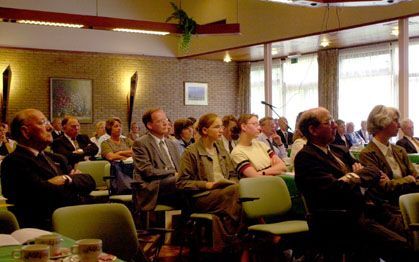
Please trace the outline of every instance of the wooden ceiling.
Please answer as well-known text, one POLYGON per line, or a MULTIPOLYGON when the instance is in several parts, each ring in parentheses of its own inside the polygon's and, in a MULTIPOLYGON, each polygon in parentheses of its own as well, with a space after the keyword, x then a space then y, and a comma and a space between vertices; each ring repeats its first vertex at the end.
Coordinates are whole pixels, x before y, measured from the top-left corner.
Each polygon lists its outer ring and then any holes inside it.
MULTIPOLYGON (((281 58, 296 54, 303 54, 316 52, 321 49, 344 48, 391 41, 396 41, 398 36, 391 34, 398 26, 398 20, 375 24, 323 34, 276 42, 272 42, 273 58, 281 58), (323 38, 329 39, 330 45, 325 48, 321 47, 320 44, 323 38)), ((233 61, 239 62, 248 61, 259 61, 264 59, 263 44, 221 51, 208 54, 194 56, 194 58, 209 60, 222 60, 228 52, 233 61)), ((414 38, 419 37, 419 16, 409 18, 409 37, 414 38)))

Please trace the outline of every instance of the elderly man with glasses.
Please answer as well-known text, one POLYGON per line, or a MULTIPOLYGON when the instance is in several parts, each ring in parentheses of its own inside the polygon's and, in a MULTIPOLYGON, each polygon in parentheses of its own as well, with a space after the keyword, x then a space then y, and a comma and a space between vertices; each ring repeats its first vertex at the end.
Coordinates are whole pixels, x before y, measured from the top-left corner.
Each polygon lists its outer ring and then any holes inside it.
POLYGON ((15 151, 4 159, 1 166, 2 173, 1 182, 4 196, 8 199, 8 203, 13 205, 10 209, 16 216, 21 227, 33 227, 51 230, 51 215, 55 209, 64 206, 81 204, 87 202, 89 193, 96 188, 95 182, 91 176, 72 170, 63 156, 43 151, 52 141, 52 126, 46 118, 43 113, 35 109, 26 109, 17 113, 11 124, 11 135, 18 143, 15 151))

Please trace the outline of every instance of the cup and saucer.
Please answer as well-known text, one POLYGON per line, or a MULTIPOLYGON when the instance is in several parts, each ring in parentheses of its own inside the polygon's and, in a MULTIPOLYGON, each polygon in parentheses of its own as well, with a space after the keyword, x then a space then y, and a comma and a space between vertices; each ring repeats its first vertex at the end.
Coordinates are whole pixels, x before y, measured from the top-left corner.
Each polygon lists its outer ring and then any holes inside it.
MULTIPOLYGON (((104 253, 102 253, 98 256, 97 261, 98 262, 109 262, 114 261, 118 258, 115 256, 110 254, 104 253)), ((62 262, 79 262, 81 261, 78 255, 70 255, 72 256, 68 256, 64 258, 63 258, 62 262)))
POLYGON ((51 260, 56 260, 65 258, 71 256, 72 254, 70 249, 65 247, 61 247, 59 251, 49 258, 51 260))

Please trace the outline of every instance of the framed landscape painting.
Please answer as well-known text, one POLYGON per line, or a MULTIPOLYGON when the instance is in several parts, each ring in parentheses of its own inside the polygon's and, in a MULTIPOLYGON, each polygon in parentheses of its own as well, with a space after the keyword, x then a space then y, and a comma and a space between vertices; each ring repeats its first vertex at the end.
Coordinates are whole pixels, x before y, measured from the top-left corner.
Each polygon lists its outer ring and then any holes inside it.
POLYGON ((185 105, 208 105, 208 83, 192 82, 186 82, 184 83, 185 87, 185 105))
POLYGON ((51 100, 50 104, 51 114, 51 119, 58 117, 63 117, 69 115, 77 117, 80 123, 93 123, 93 113, 92 90, 92 80, 86 79, 57 78, 50 78, 50 94, 51 100))

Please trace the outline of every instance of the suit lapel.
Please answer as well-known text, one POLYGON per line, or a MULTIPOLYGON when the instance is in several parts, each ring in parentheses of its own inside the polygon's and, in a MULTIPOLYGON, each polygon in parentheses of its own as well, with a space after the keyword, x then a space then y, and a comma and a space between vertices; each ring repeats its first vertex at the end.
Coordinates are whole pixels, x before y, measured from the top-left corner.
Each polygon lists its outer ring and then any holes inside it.
POLYGON ((158 146, 154 138, 151 134, 148 134, 148 138, 150 146, 153 148, 154 148, 154 152, 156 152, 157 156, 160 160, 160 162, 161 166, 165 166, 166 164, 164 163, 164 159, 162 158, 161 151, 159 145, 158 146))
POLYGON ((43 170, 42 174, 43 173, 48 173, 49 176, 47 177, 52 177, 56 176, 55 172, 52 171, 50 166, 47 166, 36 160, 35 157, 32 152, 29 151, 23 147, 19 146, 16 149, 16 153, 17 153, 23 158, 27 160, 28 165, 33 165, 35 168, 43 170))

